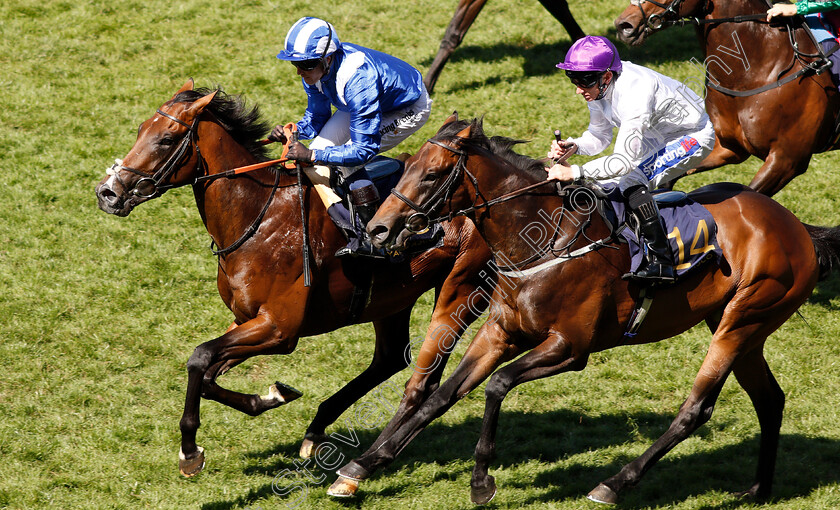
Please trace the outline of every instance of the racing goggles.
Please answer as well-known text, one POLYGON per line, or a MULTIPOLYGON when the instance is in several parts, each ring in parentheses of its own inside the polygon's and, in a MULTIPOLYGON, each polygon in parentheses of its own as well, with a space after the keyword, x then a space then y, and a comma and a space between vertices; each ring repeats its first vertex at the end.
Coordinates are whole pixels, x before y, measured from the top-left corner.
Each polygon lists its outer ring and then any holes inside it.
POLYGON ((574 85, 583 89, 590 88, 599 84, 601 78, 604 72, 600 71, 578 71, 566 70, 566 75, 574 85))
POLYGON ((310 71, 315 69, 321 63, 322 59, 320 58, 314 58, 316 59, 311 59, 299 61, 292 61, 292 64, 298 69, 304 71, 310 71))

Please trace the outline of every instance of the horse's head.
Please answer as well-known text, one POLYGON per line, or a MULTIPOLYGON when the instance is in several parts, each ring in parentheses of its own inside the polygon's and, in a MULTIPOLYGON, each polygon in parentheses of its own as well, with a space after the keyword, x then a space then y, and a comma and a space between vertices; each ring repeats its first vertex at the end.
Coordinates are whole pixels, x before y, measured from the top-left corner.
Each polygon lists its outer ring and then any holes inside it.
POLYGON ((461 187, 465 171, 466 154, 461 147, 461 142, 469 138, 476 123, 460 122, 456 112, 448 118, 435 136, 422 146, 416 154, 407 160, 402 178, 367 226, 375 247, 399 250, 409 236, 425 231, 437 217, 466 206, 470 199, 461 187))
POLYGON ((122 160, 118 160, 107 170, 107 174, 95 188, 100 209, 111 214, 126 216, 139 204, 159 196, 168 189, 192 183, 196 172, 201 163, 201 156, 196 146, 198 120, 205 107, 213 100, 217 91, 211 92, 193 101, 175 101, 180 94, 193 90, 193 81, 189 80, 169 101, 161 106, 152 117, 140 124, 135 144, 122 160))
POLYGON ((649 35, 666 27, 672 22, 685 17, 700 16, 707 0, 666 0, 662 3, 654 0, 631 0, 631 3, 614 22, 619 40, 631 46, 637 46, 642 45, 649 35))

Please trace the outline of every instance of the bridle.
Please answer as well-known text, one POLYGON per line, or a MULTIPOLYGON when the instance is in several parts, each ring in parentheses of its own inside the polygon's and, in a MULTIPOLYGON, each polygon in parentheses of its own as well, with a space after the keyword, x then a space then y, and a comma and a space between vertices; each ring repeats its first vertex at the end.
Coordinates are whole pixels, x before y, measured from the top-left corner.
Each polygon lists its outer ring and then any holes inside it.
POLYGON ((477 180, 466 168, 467 153, 460 149, 433 139, 427 139, 429 143, 442 147, 458 155, 458 159, 453 169, 441 185, 426 202, 425 206, 420 206, 394 188, 390 192, 416 212, 405 221, 405 229, 414 234, 425 233, 432 225, 458 215, 452 212, 449 217, 440 217, 434 220, 430 220, 430 215, 451 198, 455 186, 462 174, 467 174, 476 186, 478 195, 477 180))
POLYGON ((435 224, 451 220, 455 217, 468 215, 480 209, 487 208, 523 195, 537 188, 548 184, 556 185, 555 181, 547 180, 532 184, 492 199, 487 200, 480 191, 477 178, 466 168, 468 156, 467 152, 446 143, 429 138, 428 142, 443 148, 459 156, 453 169, 441 185, 423 205, 419 205, 395 189, 390 192, 416 212, 406 219, 404 229, 413 234, 422 234, 435 224), (431 215, 445 203, 451 199, 456 185, 462 175, 468 176, 472 182, 475 190, 475 197, 471 206, 458 211, 451 211, 446 215, 431 219, 431 215), (479 198, 483 199, 481 203, 476 203, 479 198))
MULTIPOLYGON (((180 186, 173 184, 163 184, 179 167, 190 147, 194 147, 197 158, 196 169, 200 168, 205 165, 198 144, 197 128, 201 115, 197 115, 190 125, 185 122, 157 108, 156 113, 189 129, 176 148, 158 170, 151 174, 123 165, 121 160, 117 159, 113 165, 105 172, 113 177, 126 189, 126 193, 136 198, 149 199, 159 196, 168 190, 180 186), (119 176, 119 170, 125 170, 141 177, 130 190, 119 176)), ((255 233, 265 216, 279 186, 280 172, 274 171, 275 177, 271 192, 257 217, 240 237, 226 248, 220 248, 213 239, 210 248, 214 255, 221 256, 228 254, 236 250, 255 233)), ((285 158, 280 160, 272 160, 215 174, 196 177, 188 184, 195 184, 212 181, 221 178, 229 178, 244 172, 266 167, 285 160, 285 158)))
MULTIPOLYGON (((827 53, 823 51, 819 43, 814 39, 810 31, 806 30, 817 48, 817 53, 813 54, 805 53, 799 49, 794 32, 798 22, 801 26, 801 21, 794 21, 794 18, 786 18, 780 23, 784 23, 790 28, 787 32, 790 44, 794 54, 794 59, 788 67, 780 71, 776 80, 763 86, 748 90, 734 90, 722 86, 712 80, 706 80, 707 86, 727 95, 737 97, 747 97, 777 88, 790 82, 798 80, 801 76, 811 73, 819 74, 832 66, 828 56, 838 50, 838 46, 827 53), (791 70, 797 59, 802 66, 799 70, 783 78, 781 76, 791 70), (814 59, 811 63, 806 59, 814 59)), ((679 8, 685 0, 675 0, 666 5, 655 0, 631 0, 632 5, 636 5, 641 11, 642 22, 634 28, 634 34, 638 34, 643 26, 652 31, 658 30, 667 25, 707 25, 727 23, 760 22, 766 23, 766 12, 733 16, 722 18, 707 18, 701 19, 697 17, 681 16, 678 12, 679 8), (656 13, 646 16, 642 5, 647 2, 666 10, 661 13, 656 13)), ((772 7, 772 2, 764 0, 768 7, 772 7)))
MULTIPOLYGON (((719 18, 701 19, 695 16, 688 16, 680 15, 678 11, 685 0, 675 0, 668 4, 661 3, 655 0, 631 0, 631 4, 637 6, 641 12, 642 21, 636 29, 636 33, 643 26, 651 30, 658 30, 667 25, 691 25, 718 24, 730 22, 737 23, 752 21, 760 21, 766 19, 766 13, 761 13, 740 15, 723 18, 719 18), (663 12, 646 15, 642 6, 645 3, 650 3, 665 10, 663 12)), ((772 3, 765 1, 770 8, 772 3)))
POLYGON ((197 142, 197 127, 199 120, 199 115, 189 124, 157 108, 156 113, 189 129, 181 140, 179 144, 162 165, 152 175, 134 168, 123 165, 121 160, 117 159, 113 165, 105 172, 115 177, 126 190, 128 188, 119 176, 119 170, 125 170, 141 177, 127 193, 134 197, 148 199, 158 196, 167 190, 176 187, 174 184, 161 184, 168 179, 179 166, 191 146, 195 148, 195 152, 198 158, 197 166, 201 165, 203 161, 197 142))

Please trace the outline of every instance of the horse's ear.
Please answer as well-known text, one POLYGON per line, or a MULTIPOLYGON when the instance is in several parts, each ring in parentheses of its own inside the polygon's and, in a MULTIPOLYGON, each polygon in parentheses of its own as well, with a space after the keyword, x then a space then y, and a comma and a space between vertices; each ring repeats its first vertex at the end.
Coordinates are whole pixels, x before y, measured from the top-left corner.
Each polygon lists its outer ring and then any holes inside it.
POLYGON ((458 121, 458 115, 457 111, 453 111, 453 113, 445 120, 443 124, 444 126, 450 124, 450 123, 458 121))
POLYGON ((192 78, 191 78, 187 80, 187 82, 173 95, 173 99, 175 97, 179 94, 186 91, 192 91, 194 88, 194 82, 192 78))
POLYGON ((459 132, 456 136, 459 138, 465 139, 470 138, 471 135, 472 123, 465 128, 459 132))
POLYGON ((195 101, 188 107, 186 111, 195 115, 196 116, 200 114, 203 110, 214 98, 218 91, 219 90, 214 90, 214 91, 200 98, 195 101))

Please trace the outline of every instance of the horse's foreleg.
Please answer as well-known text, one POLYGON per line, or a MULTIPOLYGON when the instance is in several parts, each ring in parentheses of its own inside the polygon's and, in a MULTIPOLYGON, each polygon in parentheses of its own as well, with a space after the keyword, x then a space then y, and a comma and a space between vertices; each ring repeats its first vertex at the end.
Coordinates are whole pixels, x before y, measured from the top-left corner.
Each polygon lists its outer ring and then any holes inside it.
POLYGON ((267 395, 263 396, 255 394, 246 394, 226 389, 218 385, 216 379, 238 364, 242 363, 246 359, 234 359, 217 363, 205 372, 202 388, 202 398, 215 401, 251 416, 257 416, 268 410, 273 409, 297 399, 303 395, 300 391, 295 389, 290 386, 277 382, 269 386, 267 395))
POLYGON ((756 481, 752 487, 739 495, 758 499, 765 498, 770 495, 774 473, 785 398, 784 394, 772 374, 761 351, 756 349, 743 358, 738 360, 734 366, 733 371, 739 383, 745 390, 751 399, 759 420, 761 432, 761 439, 756 481))
MULTIPOLYGON (((435 306, 426 336, 417 354, 412 360, 413 370, 410 378, 406 384, 404 396, 395 414, 370 448, 375 449, 386 440, 415 413, 420 406, 438 386, 445 366, 449 357, 466 330, 487 308, 495 279, 495 274, 486 273, 484 259, 479 257, 464 257, 455 267, 437 292, 435 306)), ((404 352, 406 359, 411 359, 411 352, 404 352)))
POLYGON ((485 392, 485 410, 480 437, 475 450, 476 463, 472 474, 471 485, 471 501, 476 504, 486 504, 494 497, 496 490, 494 478, 488 474, 489 464, 495 455, 495 438, 502 401, 513 388, 526 382, 546 377, 571 370, 581 370, 587 365, 588 355, 573 358, 570 345, 559 333, 553 333, 537 347, 520 358, 494 373, 487 385, 485 392))
POLYGON ((460 0, 456 9, 455 13, 446 30, 438 52, 433 61, 424 79, 424 82, 429 93, 433 91, 436 82, 441 71, 453 52, 461 43, 466 33, 474 21, 486 2, 486 0, 460 0))
POLYGON ((283 354, 291 352, 297 344, 297 337, 283 337, 277 329, 273 321, 267 315, 262 315, 229 331, 220 337, 200 345, 194 351, 187 363, 188 379, 184 411, 179 425, 182 434, 181 449, 179 456, 179 467, 183 476, 193 476, 203 468, 204 460, 203 449, 198 446, 195 440, 197 431, 200 425, 199 410, 205 376, 213 367, 219 367, 229 360, 241 360, 263 354, 283 354))
POLYGON ((810 154, 796 154, 777 150, 770 153, 762 166, 753 178, 749 185, 753 189, 768 196, 772 196, 780 190, 795 177, 805 172, 810 161, 810 154))
POLYGON ((569 8, 567 0, 538 0, 563 26, 573 41, 583 38, 586 35, 575 20, 569 8))
POLYGON ((301 457, 308 458, 313 454, 318 445, 324 438, 325 428, 336 421, 339 416, 362 397, 408 365, 405 355, 409 342, 409 333, 411 310, 412 306, 394 315, 374 322, 376 337, 374 356, 368 368, 320 405, 315 417, 307 429, 300 453, 301 457))
POLYGON ((432 421, 441 415, 488 377, 500 364, 516 356, 521 352, 518 347, 509 342, 509 337, 498 324, 487 322, 479 331, 458 366, 448 380, 439 387, 423 404, 412 417, 396 430, 388 439, 376 448, 371 448, 361 456, 347 464, 338 471, 339 477, 328 490, 328 495, 344 497, 354 494, 358 487, 359 481, 367 478, 376 470, 388 464, 432 421))

